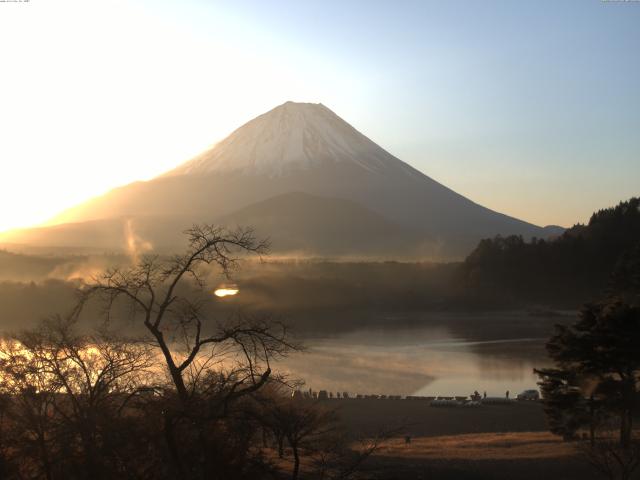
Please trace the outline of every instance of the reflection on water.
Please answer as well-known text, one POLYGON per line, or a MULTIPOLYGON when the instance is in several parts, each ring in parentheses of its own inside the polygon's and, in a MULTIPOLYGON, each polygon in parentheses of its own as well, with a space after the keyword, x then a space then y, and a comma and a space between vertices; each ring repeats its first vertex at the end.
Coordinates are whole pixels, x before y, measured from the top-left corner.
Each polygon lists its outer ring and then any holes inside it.
POLYGON ((220 287, 215 290, 214 293, 217 297, 221 297, 232 296, 238 294, 239 290, 237 287, 220 287))
POLYGON ((512 396, 525 389, 536 388, 536 379, 532 368, 547 365, 544 348, 546 338, 539 324, 518 324, 516 329, 495 328, 493 333, 475 325, 478 335, 473 335, 473 329, 461 328, 459 321, 455 326, 430 324, 422 327, 379 328, 354 331, 340 334, 319 336, 306 340, 307 351, 284 360, 280 367, 294 377, 303 379, 307 386, 315 390, 346 391, 353 394, 432 395, 467 395, 477 390, 490 396, 503 396, 508 389, 512 396))

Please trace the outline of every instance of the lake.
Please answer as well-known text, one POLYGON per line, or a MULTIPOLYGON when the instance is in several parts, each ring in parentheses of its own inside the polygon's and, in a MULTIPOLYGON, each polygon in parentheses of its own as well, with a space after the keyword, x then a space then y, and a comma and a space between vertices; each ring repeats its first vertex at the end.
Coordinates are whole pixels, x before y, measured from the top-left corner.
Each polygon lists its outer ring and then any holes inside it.
POLYGON ((360 394, 413 395, 470 395, 475 389, 490 396, 504 396, 508 389, 512 397, 523 390, 537 387, 533 367, 543 367, 549 365, 544 346, 556 323, 567 323, 573 319, 572 315, 560 316, 543 316, 517 312, 464 315, 423 313, 402 315, 379 315, 372 319, 370 326, 329 333, 316 332, 305 336, 306 351, 293 355, 280 363, 280 368, 291 377, 305 380, 305 389, 347 392, 351 395, 360 394))

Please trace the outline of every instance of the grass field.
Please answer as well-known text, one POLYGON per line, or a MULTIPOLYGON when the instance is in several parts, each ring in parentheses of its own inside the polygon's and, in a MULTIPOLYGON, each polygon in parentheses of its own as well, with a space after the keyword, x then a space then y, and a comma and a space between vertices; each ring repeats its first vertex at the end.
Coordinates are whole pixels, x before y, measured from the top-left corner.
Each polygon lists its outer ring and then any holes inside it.
POLYGON ((564 442, 558 437, 546 432, 521 432, 519 433, 487 433, 415 438, 408 444, 401 438, 390 440, 377 454, 383 456, 430 459, 501 460, 528 459, 541 459, 558 458, 575 456, 577 452, 573 444, 564 442))
POLYGON ((365 432, 373 433, 389 428, 400 427, 402 432, 387 442, 367 464, 373 478, 388 480, 402 479, 431 480, 589 480, 598 478, 577 450, 574 444, 565 442, 548 432, 542 405, 534 401, 507 405, 487 405, 476 408, 435 408, 422 401, 356 399, 328 402, 336 408, 349 431, 361 434, 365 432), (403 435, 411 435, 411 443, 406 444, 403 435))
MULTIPOLYGON (((412 438, 411 444, 406 444, 402 437, 388 440, 363 467, 363 478, 381 480, 566 480, 594 480, 598 478, 572 443, 563 442, 557 437, 545 432, 518 432, 514 433, 486 433, 412 438)), ((290 454, 283 460, 278 460, 272 451, 271 458, 280 466, 285 479, 292 468, 292 459, 290 454)), ((311 467, 309 458, 304 458, 301 470, 305 476, 311 467)))
POLYGON ((411 480, 574 480, 595 480, 599 478, 572 444, 564 443, 549 434, 541 432, 521 432, 517 433, 497 433, 460 435, 422 438, 415 438, 408 446, 401 440, 392 440, 372 458, 367 466, 373 474, 373 478, 388 480, 404 479, 411 480))
POLYGON ((452 407, 431 407, 428 402, 417 400, 386 400, 351 399, 347 400, 328 400, 325 405, 336 409, 349 431, 361 434, 373 435, 382 430, 390 430, 401 429, 405 434, 417 437, 426 437, 484 433, 531 432, 547 432, 547 427, 541 403, 535 402, 519 402, 507 405, 486 405, 476 408, 452 407))

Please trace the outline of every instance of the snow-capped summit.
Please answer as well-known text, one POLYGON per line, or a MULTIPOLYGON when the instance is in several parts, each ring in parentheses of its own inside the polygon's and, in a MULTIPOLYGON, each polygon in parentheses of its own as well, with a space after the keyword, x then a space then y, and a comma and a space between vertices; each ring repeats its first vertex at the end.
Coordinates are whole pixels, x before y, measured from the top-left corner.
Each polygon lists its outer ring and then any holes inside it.
POLYGON ((297 103, 289 101, 257 117, 240 127, 227 137, 209 150, 171 171, 166 175, 195 175, 228 172, 240 172, 272 177, 282 175, 292 171, 330 163, 351 162, 371 172, 378 171, 386 162, 398 160, 355 129, 323 104, 297 103))

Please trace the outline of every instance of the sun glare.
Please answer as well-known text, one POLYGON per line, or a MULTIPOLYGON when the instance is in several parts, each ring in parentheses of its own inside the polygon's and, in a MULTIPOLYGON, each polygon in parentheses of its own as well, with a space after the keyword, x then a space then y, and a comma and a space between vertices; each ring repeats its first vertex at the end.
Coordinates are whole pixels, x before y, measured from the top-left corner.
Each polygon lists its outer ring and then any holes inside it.
POLYGON ((71 0, 67 2, 33 2, 32 8, 13 9, 10 15, 0 14, 0 42, 14 46, 2 52, 2 69, 13 73, 2 80, 0 122, 0 162, 4 181, 0 194, 0 231, 46 223, 62 211, 118 186, 155 177, 189 159, 228 134, 243 121, 290 98, 318 100, 324 96, 313 91, 309 81, 296 80, 295 72, 307 69, 289 67, 289 61, 270 58, 256 51, 254 37, 243 37, 246 25, 232 22, 223 9, 204 9, 217 22, 216 27, 201 31, 184 22, 175 21, 162 9, 148 8, 141 3, 116 0, 106 3, 71 0))
POLYGON ((233 296, 237 294, 238 294, 239 290, 238 288, 219 288, 214 291, 215 295, 219 297, 233 296))

